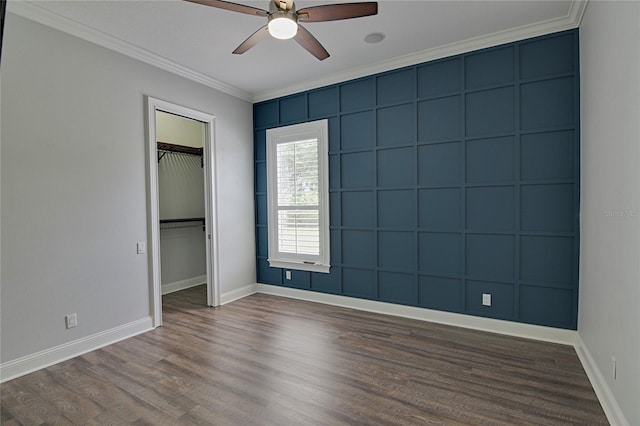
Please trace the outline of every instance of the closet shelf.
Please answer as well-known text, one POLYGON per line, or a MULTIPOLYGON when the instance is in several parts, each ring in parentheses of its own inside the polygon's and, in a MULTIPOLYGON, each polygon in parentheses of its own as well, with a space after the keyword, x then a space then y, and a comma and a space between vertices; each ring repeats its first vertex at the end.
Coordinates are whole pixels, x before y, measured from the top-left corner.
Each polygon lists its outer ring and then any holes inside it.
POLYGON ((159 164, 161 160, 167 153, 178 153, 203 157, 203 149, 201 146, 200 148, 181 145, 174 144, 163 142, 157 141, 158 159, 159 164))

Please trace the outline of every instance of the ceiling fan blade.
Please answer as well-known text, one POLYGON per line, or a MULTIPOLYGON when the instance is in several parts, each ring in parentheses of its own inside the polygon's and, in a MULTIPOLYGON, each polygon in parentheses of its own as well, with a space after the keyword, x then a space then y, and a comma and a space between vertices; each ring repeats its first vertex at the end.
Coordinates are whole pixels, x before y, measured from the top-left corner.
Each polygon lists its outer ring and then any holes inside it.
POLYGON ((203 5, 227 10, 236 12, 258 16, 268 16, 269 13, 265 10, 231 2, 220 0, 184 0, 186 1, 203 5))
POLYGON ((300 45, 319 60, 324 60, 330 56, 326 50, 314 36, 307 30, 303 27, 299 25, 297 34, 294 38, 296 42, 300 45))
POLYGON ((316 6, 301 9, 297 11, 298 20, 302 22, 317 22, 338 20, 355 18, 374 15, 378 13, 378 2, 362 2, 360 3, 353 3, 335 4, 316 6))
POLYGON ((243 54, 248 50, 253 47, 259 42, 268 36, 269 34, 267 25, 266 25, 259 29, 250 36, 235 49, 232 53, 235 54, 243 54))

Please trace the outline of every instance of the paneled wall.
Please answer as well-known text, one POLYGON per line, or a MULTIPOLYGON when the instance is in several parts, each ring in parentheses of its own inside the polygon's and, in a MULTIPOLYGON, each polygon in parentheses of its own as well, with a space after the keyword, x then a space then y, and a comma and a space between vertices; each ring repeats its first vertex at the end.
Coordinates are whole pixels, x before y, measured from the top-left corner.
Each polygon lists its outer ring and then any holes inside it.
POLYGON ((578 285, 579 121, 578 31, 568 31, 425 63, 272 100, 254 105, 256 200, 257 282, 441 310, 569 329, 576 329, 578 285), (325 118, 329 119, 330 139, 331 272, 327 274, 292 271, 292 279, 287 281, 283 270, 268 267, 265 131, 269 128, 325 118), (481 304, 484 293, 491 294, 491 307, 481 304))

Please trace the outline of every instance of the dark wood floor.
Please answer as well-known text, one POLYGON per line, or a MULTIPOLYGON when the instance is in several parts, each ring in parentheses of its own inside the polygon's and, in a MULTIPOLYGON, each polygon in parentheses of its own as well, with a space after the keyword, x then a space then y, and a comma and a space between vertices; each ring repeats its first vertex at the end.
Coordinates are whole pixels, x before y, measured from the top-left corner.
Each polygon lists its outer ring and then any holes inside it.
POLYGON ((566 424, 589 425, 609 424, 572 347, 533 341, 257 294, 218 308, 205 308, 205 287, 197 287, 164 297, 164 327, 2 384, 1 388, 1 425, 79 424, 96 425, 178 425, 182 424, 227 425, 558 425, 566 424))

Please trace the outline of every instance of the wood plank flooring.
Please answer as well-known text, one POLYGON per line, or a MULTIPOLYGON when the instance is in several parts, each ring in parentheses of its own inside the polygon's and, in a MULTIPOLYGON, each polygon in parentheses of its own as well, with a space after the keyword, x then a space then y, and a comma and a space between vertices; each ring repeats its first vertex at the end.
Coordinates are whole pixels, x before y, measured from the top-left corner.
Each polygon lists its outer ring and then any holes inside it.
POLYGON ((0 422, 4 425, 299 425, 600 425, 608 423, 572 347, 551 344, 259 294, 216 308, 204 307, 206 289, 202 286, 164 296, 164 326, 155 330, 2 384, 0 422))

